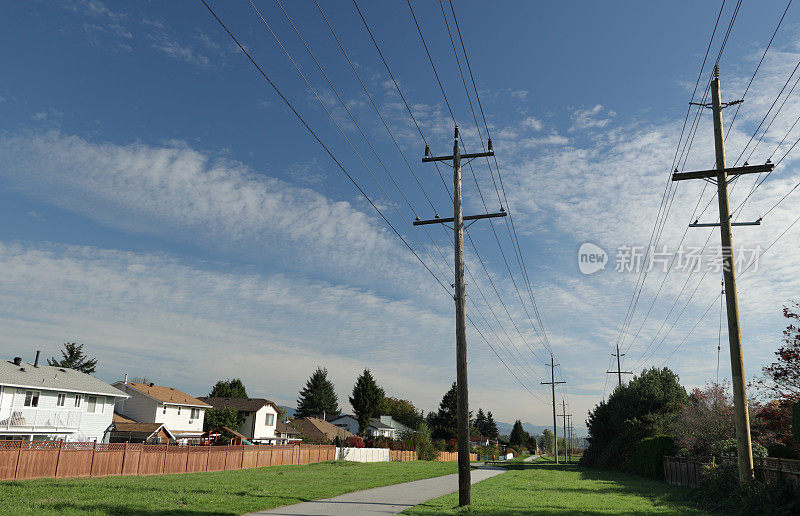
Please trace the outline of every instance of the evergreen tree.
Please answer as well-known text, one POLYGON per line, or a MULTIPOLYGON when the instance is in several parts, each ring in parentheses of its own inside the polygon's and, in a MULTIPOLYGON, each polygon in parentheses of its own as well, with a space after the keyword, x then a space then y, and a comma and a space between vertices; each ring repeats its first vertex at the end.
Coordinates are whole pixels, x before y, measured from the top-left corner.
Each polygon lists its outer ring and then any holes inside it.
POLYGON ((474 425, 479 434, 484 436, 487 435, 487 427, 486 423, 487 423, 486 417, 482 409, 479 407, 475 420, 474 425))
POLYGON ((378 414, 379 407, 384 397, 384 391, 376 382, 368 369, 365 369, 362 374, 358 377, 349 400, 359 424, 359 434, 364 435, 370 424, 370 420, 378 414))
POLYGON ((64 348, 61 352, 62 356, 60 360, 53 357, 46 362, 51 366, 73 369, 87 374, 91 374, 95 372, 97 361, 95 358, 89 358, 82 352, 83 344, 79 345, 76 343, 65 343, 64 348))
POLYGON ((529 437, 527 433, 524 429, 520 420, 516 420, 511 431, 509 439, 510 444, 516 446, 523 445, 527 441, 529 437))
POLYGON ((338 415, 340 411, 338 404, 338 398, 335 392, 334 386, 327 376, 327 369, 318 367, 306 383, 305 387, 300 391, 295 414, 295 418, 308 417, 328 417, 338 415))
POLYGON ((457 395, 456 384, 454 381, 452 386, 443 397, 440 403, 438 412, 433 414, 432 421, 432 434, 435 439, 452 439, 457 437, 457 395))
POLYGON ((553 432, 548 429, 545 429, 539 439, 539 446, 542 452, 548 454, 553 453, 554 445, 554 436, 553 432))
POLYGON ((240 379, 235 378, 230 380, 221 380, 216 383, 209 394, 209 397, 238 398, 248 398, 244 384, 240 379))
POLYGON ((486 418, 486 428, 485 435, 492 439, 497 439, 499 435, 499 431, 495 422, 491 411, 488 411, 486 418))

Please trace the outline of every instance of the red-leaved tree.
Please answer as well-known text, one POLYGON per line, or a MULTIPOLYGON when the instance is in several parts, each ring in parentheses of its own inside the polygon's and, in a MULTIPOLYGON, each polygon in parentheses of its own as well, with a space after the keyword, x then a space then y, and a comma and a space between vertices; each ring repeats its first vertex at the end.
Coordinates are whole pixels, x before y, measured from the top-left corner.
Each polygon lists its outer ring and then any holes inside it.
POLYGON ((800 400, 800 303, 794 302, 789 306, 785 306, 783 310, 784 317, 789 320, 789 324, 784 331, 783 345, 775 353, 777 361, 763 368, 761 377, 756 380, 756 385, 770 393, 774 397, 780 399, 800 400))

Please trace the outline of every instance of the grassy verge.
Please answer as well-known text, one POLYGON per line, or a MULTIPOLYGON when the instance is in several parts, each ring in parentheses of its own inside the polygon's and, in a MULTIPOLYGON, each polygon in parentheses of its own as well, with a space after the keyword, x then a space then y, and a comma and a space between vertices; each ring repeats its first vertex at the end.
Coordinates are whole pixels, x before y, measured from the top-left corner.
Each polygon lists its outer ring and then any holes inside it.
POLYGON ((134 477, 111 477, 91 479, 43 479, 15 482, 0 482, 0 497, 3 514, 110 514, 114 515, 139 514, 237 514, 334 496, 353 491, 455 473, 457 469, 456 463, 414 461, 378 463, 326 462, 302 466, 279 466, 233 471, 134 477))
POLYGON ((472 504, 468 509, 460 511, 456 508, 458 500, 455 494, 432 500, 408 510, 403 514, 429 515, 469 513, 493 515, 596 514, 706 514, 695 507, 689 500, 689 489, 670 485, 662 482, 625 474, 584 469, 572 464, 556 466, 551 460, 509 466, 510 471, 474 485, 472 489, 472 504))

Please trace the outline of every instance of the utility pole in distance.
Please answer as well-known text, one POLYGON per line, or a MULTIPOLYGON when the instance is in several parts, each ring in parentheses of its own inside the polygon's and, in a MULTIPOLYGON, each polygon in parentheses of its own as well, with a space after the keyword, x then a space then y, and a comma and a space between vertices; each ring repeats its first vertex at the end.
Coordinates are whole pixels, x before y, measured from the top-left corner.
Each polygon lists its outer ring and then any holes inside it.
POLYGON ((618 374, 618 385, 621 386, 623 381, 621 380, 622 374, 633 374, 632 372, 626 371, 621 371, 621 366, 620 357, 625 355, 625 353, 620 354, 619 349, 619 345, 617 342, 616 347, 616 353, 611 355, 616 357, 618 366, 616 371, 607 371, 607 374, 618 374))
POLYGON ((454 172, 454 218, 441 218, 437 215, 435 219, 414 221, 414 225, 440 224, 453 223, 455 255, 455 292, 454 296, 456 317, 457 402, 459 498, 459 506, 470 505, 470 497, 469 424, 467 370, 467 355, 464 268, 464 255, 463 242, 464 220, 473 220, 496 217, 505 217, 507 214, 502 207, 499 213, 466 216, 462 214, 461 159, 471 160, 476 158, 494 155, 491 138, 488 142, 488 152, 461 154, 459 144, 460 136, 457 124, 454 133, 453 155, 449 156, 431 156, 430 149, 426 146, 423 162, 451 161, 454 172))
POLYGON ((565 457, 567 462, 569 462, 569 454, 567 440, 567 435, 568 428, 567 419, 571 417, 571 414, 567 414, 565 408, 566 404, 564 399, 562 397, 562 414, 557 415, 563 417, 564 446, 564 451, 565 457))
POLYGON ((710 182, 716 182, 718 189, 719 223, 704 224, 692 223, 689 227, 720 227, 724 285, 725 292, 734 402, 739 478, 742 483, 753 480, 753 463, 751 438, 741 342, 740 326, 731 230, 731 225, 759 225, 760 221, 740 223, 731 223, 728 192, 728 177, 742 174, 768 172, 774 169, 774 165, 768 161, 763 165, 726 168, 722 114, 722 108, 740 103, 741 100, 722 104, 721 99, 718 67, 716 65, 711 85, 712 93, 712 104, 699 104, 713 110, 713 114, 716 160, 716 169, 712 170, 680 173, 676 170, 672 177, 673 181, 692 179, 703 179, 710 182))
POLYGON ((554 357, 551 352, 551 382, 539 382, 543 385, 551 385, 552 391, 552 402, 553 422, 554 444, 554 453, 555 463, 558 464, 558 454, 557 431, 557 422, 555 394, 555 385, 566 383, 565 381, 556 382, 554 378, 554 369, 557 364, 554 363, 554 357))

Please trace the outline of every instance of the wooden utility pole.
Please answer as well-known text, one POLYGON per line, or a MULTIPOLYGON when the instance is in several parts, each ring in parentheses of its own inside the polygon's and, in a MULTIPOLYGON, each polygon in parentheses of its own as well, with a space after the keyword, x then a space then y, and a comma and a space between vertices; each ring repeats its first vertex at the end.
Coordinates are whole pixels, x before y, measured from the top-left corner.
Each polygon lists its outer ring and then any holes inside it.
POLYGON ((763 165, 726 168, 722 114, 722 109, 728 106, 740 103, 741 100, 722 104, 721 98, 718 66, 715 66, 711 85, 712 93, 712 104, 699 104, 713 110, 713 116, 716 158, 716 169, 712 170, 680 173, 676 170, 672 177, 673 181, 692 179, 702 179, 712 182, 717 181, 720 223, 690 224, 691 227, 720 227, 724 285, 726 304, 734 402, 739 476, 740 482, 750 482, 753 478, 753 468, 752 449, 743 360, 732 240, 731 226, 760 224, 760 220, 753 222, 731 223, 731 218, 727 186, 729 177, 743 174, 769 172, 775 167, 769 160, 763 165))
POLYGON ((562 399, 562 412, 559 416, 563 417, 563 422, 564 444, 564 452, 567 463, 570 459, 569 454, 569 450, 567 442, 567 431, 568 427, 567 420, 572 415, 566 413, 566 403, 564 399, 562 399))
POLYGON ((626 371, 621 371, 621 364, 620 360, 621 356, 625 356, 625 353, 620 354, 619 349, 619 345, 617 342, 616 347, 616 353, 611 355, 617 357, 617 366, 618 366, 616 371, 607 371, 607 374, 618 374, 618 385, 621 386, 622 384, 622 374, 633 374, 632 372, 626 371))
POLYGON ((454 296, 456 317, 456 341, 458 454, 459 494, 459 506, 470 505, 470 491, 471 485, 469 451, 469 417, 467 371, 467 355, 464 268, 464 258, 463 241, 464 221, 496 217, 503 217, 508 215, 503 209, 498 213, 469 216, 463 216, 462 209, 461 160, 466 159, 471 160, 480 157, 493 156, 492 141, 488 140, 488 152, 461 154, 459 143, 460 138, 458 126, 456 124, 454 134, 453 154, 449 156, 430 156, 430 148, 426 146, 423 162, 444 161, 451 161, 454 172, 454 218, 441 218, 437 215, 435 219, 414 221, 413 225, 422 225, 453 222, 455 257, 455 292, 454 296))
POLYGON ((541 382, 542 385, 551 385, 552 395, 553 430, 554 436, 554 455, 555 463, 558 464, 558 453, 557 430, 557 416, 556 411, 555 388, 556 384, 560 384, 567 383, 563 381, 556 382, 554 378, 554 369, 557 364, 554 363, 554 357, 551 352, 551 382, 541 382))

